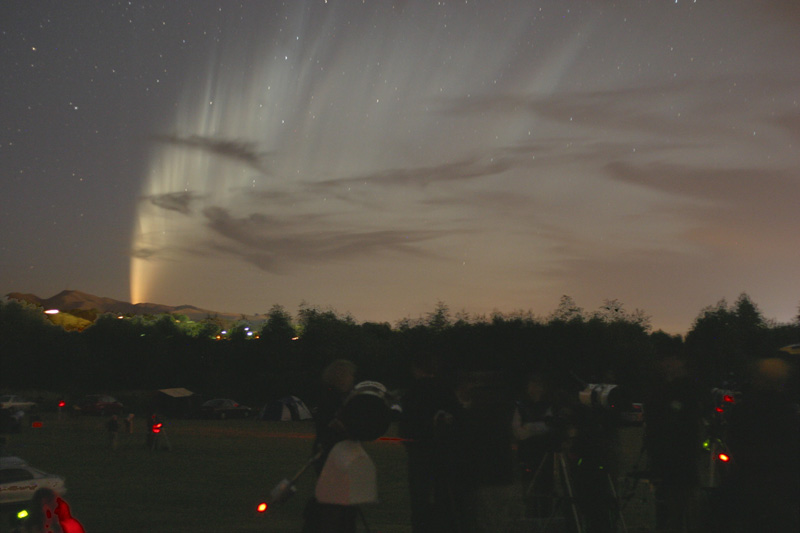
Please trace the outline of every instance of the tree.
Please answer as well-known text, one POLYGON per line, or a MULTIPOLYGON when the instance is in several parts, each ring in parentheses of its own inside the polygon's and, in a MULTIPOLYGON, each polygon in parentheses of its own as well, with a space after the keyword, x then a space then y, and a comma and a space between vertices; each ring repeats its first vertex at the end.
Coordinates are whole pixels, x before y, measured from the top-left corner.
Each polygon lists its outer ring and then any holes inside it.
POLYGON ((775 350, 768 325, 757 306, 746 293, 742 293, 731 306, 723 299, 714 306, 706 307, 695 320, 692 328, 686 336, 686 348, 693 361, 710 385, 721 385, 728 380, 741 381, 748 375, 751 363, 757 358, 773 354, 775 350))
POLYGON ((574 320, 581 321, 585 320, 585 314, 583 308, 579 307, 571 297, 567 295, 562 295, 558 307, 548 318, 548 322, 569 322, 574 320))
POLYGON ((592 316, 593 319, 598 319, 606 323, 622 322, 640 326, 644 331, 648 331, 651 327, 651 317, 642 310, 636 309, 632 312, 625 311, 623 303, 616 299, 606 299, 604 303, 592 316))
POLYGON ((260 335, 262 340, 271 343, 281 343, 290 340, 297 336, 296 331, 292 323, 292 317, 283 306, 275 304, 267 314, 268 317, 261 330, 260 335))
POLYGON ((743 360, 770 355, 774 348, 767 346, 767 323, 758 307, 746 293, 742 293, 735 302, 733 308, 733 335, 743 360))
POLYGON ((451 325, 451 320, 449 307, 442 301, 438 301, 433 312, 428 313, 426 319, 426 325, 436 331, 441 331, 451 325))

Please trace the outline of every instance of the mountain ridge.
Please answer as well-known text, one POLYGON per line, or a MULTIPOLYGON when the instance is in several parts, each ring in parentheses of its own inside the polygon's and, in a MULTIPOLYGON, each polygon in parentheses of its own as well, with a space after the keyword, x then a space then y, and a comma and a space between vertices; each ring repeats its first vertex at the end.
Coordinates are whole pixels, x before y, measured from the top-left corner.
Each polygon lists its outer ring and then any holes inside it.
POLYGON ((139 303, 135 304, 106 297, 97 296, 78 290, 65 289, 55 295, 48 298, 43 298, 31 293, 13 292, 6 295, 8 299, 22 301, 48 309, 57 309, 65 311, 78 309, 85 310, 94 309, 102 313, 117 313, 121 314, 154 315, 168 313, 176 313, 184 315, 193 320, 201 320, 209 316, 229 320, 237 320, 248 315, 236 313, 221 312, 199 308, 195 306, 186 304, 175 306, 153 303, 139 303))

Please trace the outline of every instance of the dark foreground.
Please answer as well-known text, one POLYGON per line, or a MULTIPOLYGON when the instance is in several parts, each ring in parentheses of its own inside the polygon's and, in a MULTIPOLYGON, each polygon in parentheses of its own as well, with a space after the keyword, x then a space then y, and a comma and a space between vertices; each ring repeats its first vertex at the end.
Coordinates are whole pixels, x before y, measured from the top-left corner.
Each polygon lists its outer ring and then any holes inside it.
MULTIPOLYGON (((304 505, 313 489, 313 475, 309 472, 298 481, 298 492, 293 498, 263 514, 256 513, 257 505, 281 479, 291 477, 308 459, 313 428, 310 422, 264 422, 252 420, 207 421, 203 420, 171 420, 164 426, 172 450, 150 450, 145 445, 144 422, 140 419, 135 421, 133 434, 120 434, 116 451, 109 448, 103 418, 96 417, 60 418, 55 414, 44 414, 40 428, 24 427, 20 434, 7 435, 5 455, 18 455, 36 467, 65 477, 68 489, 66 496, 75 517, 81 521, 89 533, 154 531, 173 532, 237 532, 260 531, 295 532, 300 530, 304 505)), ((397 441, 386 439, 365 446, 378 467, 381 503, 364 507, 364 514, 372 532, 410 532, 406 474, 405 450, 397 441)), ((621 482, 619 492, 622 516, 629 531, 652 531, 654 522, 653 499, 649 485, 643 481, 635 484, 621 482)), ((641 427, 623 428, 620 434, 622 454, 621 475, 644 466, 640 456, 641 427)), ((535 524, 523 519, 517 499, 521 491, 513 488, 507 492, 504 531, 531 531, 535 524)), ((12 509, 1 510, 0 531, 8 531, 12 509)), ((557 519, 551 523, 551 531, 562 530, 557 519)))

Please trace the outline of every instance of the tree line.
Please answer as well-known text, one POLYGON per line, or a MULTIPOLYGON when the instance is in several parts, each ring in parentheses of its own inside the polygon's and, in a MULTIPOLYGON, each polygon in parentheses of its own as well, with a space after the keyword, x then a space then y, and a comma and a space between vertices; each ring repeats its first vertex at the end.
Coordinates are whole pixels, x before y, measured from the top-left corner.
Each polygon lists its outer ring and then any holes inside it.
POLYGON ((616 383, 636 394, 644 394, 652 379, 656 362, 672 356, 683 359, 703 386, 720 386, 744 377, 755 359, 775 355, 780 347, 800 342, 800 311, 791 323, 777 323, 766 318, 746 293, 730 304, 724 300, 701 310, 685 337, 652 330, 649 316, 641 310, 628 311, 620 301, 610 299, 594 312, 587 312, 566 295, 550 315, 541 319, 525 312, 476 316, 452 312, 443 301, 432 311, 419 319, 404 319, 395 324, 356 321, 352 316, 304 304, 294 317, 280 304, 272 307, 261 324, 251 324, 244 319, 229 325, 212 316, 195 322, 182 315, 122 316, 75 310, 74 314, 90 326, 75 330, 54 325, 41 308, 14 300, 0 301, 0 388, 6 391, 23 390, 53 391, 65 395, 184 387, 210 397, 229 397, 256 403, 294 393, 313 405, 319 374, 334 359, 345 358, 357 363, 362 379, 375 379, 396 390, 406 387, 412 378, 411 359, 422 351, 437 356, 444 374, 453 376, 460 372, 489 372, 501 376, 509 386, 519 385, 526 374, 537 371, 559 378, 565 387, 589 383, 616 383))

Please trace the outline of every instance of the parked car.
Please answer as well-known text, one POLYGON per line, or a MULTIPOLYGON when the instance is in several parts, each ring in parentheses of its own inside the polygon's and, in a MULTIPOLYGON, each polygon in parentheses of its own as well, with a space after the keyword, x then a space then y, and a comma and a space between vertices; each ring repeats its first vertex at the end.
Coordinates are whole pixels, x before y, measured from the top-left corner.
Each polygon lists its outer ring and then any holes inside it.
POLYGON ((200 409, 200 416, 203 418, 214 418, 218 419, 235 418, 246 418, 250 416, 253 410, 250 407, 242 405, 231 399, 214 399, 203 403, 200 409))
POLYGON ((21 458, 12 456, 0 457, 0 504, 10 504, 28 501, 39 488, 50 488, 61 496, 66 492, 65 481, 61 476, 46 473, 29 465, 21 458))
POLYGON ((19 433, 22 428, 22 423, 25 413, 18 409, 4 408, 0 410, 0 434, 19 433))
POLYGON ((0 397, 0 409, 6 409, 27 411, 34 410, 37 406, 36 402, 29 401, 20 396, 14 395, 4 395, 0 397))
POLYGON ((76 405, 76 410, 83 414, 94 414, 102 416, 112 414, 121 414, 123 410, 123 404, 110 395, 91 395, 87 396, 76 405))

